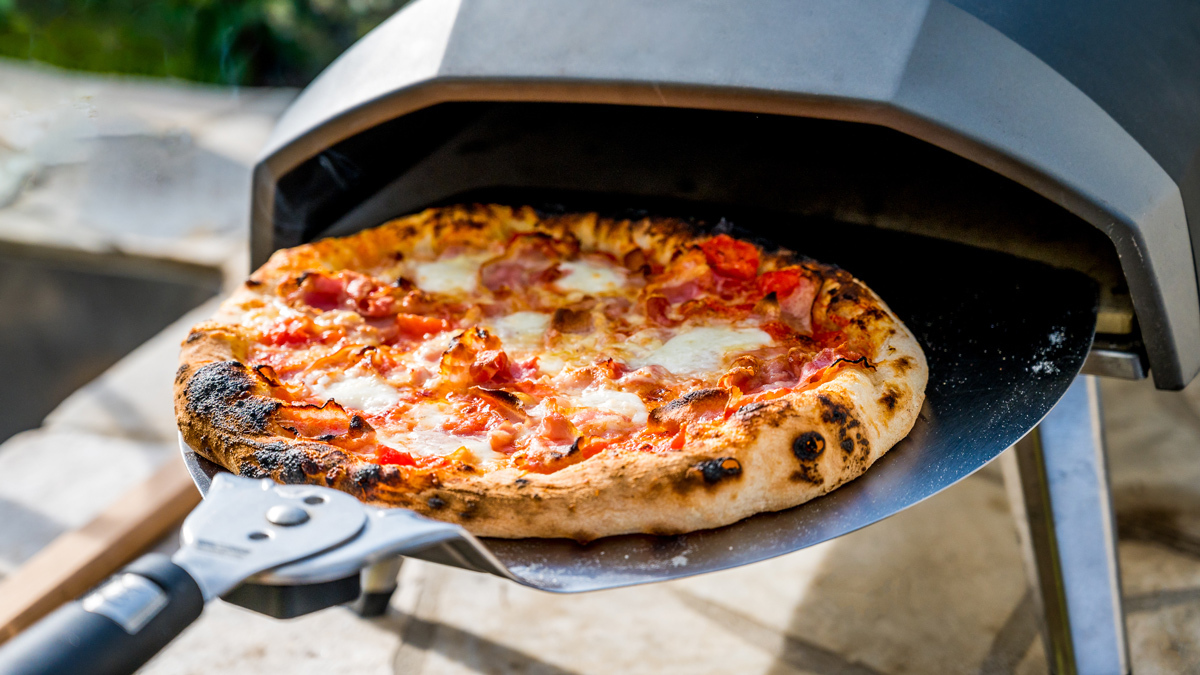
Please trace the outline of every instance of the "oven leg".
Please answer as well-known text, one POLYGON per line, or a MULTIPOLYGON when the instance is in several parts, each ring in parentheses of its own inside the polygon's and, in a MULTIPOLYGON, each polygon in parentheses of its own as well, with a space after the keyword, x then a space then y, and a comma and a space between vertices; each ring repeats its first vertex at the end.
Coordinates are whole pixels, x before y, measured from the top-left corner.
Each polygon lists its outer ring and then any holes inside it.
POLYGON ((385 560, 372 564, 362 569, 360 576, 361 592, 359 597, 352 605, 353 610, 361 616, 367 618, 377 617, 385 614, 391 598, 398 585, 397 581, 403 558, 398 556, 392 559, 385 560))
POLYGON ((1002 466, 1023 549, 1030 585, 1044 615, 1043 640, 1052 674, 1124 674, 1130 672, 1114 526, 1104 446, 1098 383, 1093 376, 1078 376, 1059 403, 1038 426, 1004 455, 1002 466))

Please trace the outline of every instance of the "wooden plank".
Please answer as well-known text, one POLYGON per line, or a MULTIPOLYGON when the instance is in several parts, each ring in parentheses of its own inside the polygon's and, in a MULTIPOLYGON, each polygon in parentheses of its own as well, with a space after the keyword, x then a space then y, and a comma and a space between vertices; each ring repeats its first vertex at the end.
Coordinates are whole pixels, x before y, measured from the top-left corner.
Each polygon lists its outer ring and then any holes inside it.
POLYGON ((200 502, 200 496, 180 458, 174 457, 145 481, 130 490, 91 521, 79 529, 62 534, 0 583, 0 644, 60 606, 84 593, 166 535, 200 502))

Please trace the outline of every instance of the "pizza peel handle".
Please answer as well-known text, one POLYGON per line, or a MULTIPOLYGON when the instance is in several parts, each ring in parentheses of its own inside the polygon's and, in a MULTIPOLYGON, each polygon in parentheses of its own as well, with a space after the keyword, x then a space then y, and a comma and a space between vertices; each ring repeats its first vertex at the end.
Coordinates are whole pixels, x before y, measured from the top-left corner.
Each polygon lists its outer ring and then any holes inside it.
POLYGON ((200 616, 204 603, 200 586, 184 569, 162 554, 147 554, 116 574, 83 598, 63 606, 0 648, 0 672, 9 675, 42 675, 76 673, 115 674, 135 671, 200 616))
POLYGON ((351 496, 325 488, 310 486, 287 486, 226 475, 213 480, 207 499, 188 516, 181 531, 182 548, 171 558, 158 554, 145 555, 80 599, 66 605, 0 647, 0 673, 6 675, 113 674, 134 672, 200 616, 204 603, 225 594, 252 575, 335 548, 357 537, 367 524, 365 508, 351 496))

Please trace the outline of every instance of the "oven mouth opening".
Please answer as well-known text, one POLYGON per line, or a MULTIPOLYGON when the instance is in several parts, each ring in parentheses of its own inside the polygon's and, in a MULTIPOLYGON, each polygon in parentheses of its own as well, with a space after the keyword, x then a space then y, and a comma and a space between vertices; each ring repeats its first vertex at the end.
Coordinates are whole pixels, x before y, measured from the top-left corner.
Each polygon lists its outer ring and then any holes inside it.
MULTIPOLYGON (((1112 241, 1095 227, 1042 196, 982 166, 926 142, 885 127, 854 122, 725 111, 570 103, 457 102, 440 104, 382 123, 332 146, 279 178, 274 200, 272 231, 255 231, 254 251, 263 253, 322 237, 348 234, 432 206, 466 202, 529 204, 545 209, 595 210, 614 215, 656 214, 716 222, 723 218, 751 230, 776 222, 775 228, 842 232, 833 239, 861 246, 876 239, 887 240, 915 265, 939 265, 923 241, 944 240, 1082 272, 1099 284, 1097 327, 1101 344, 1143 353, 1132 300, 1112 241), (879 236, 888 232, 914 235, 897 239, 879 236)), ((838 246, 796 241, 769 231, 767 238, 817 259, 839 264, 838 246)))

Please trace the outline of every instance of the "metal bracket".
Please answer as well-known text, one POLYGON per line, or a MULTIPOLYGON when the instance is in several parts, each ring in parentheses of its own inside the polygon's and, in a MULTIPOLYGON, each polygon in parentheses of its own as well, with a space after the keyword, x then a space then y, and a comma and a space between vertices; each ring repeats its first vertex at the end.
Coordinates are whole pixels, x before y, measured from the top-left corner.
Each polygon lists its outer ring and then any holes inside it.
POLYGON ((457 566, 515 579, 502 563, 461 527, 433 520, 403 509, 383 509, 362 504, 349 494, 319 486, 290 486, 219 473, 213 479, 205 500, 185 521, 182 532, 183 546, 172 559, 197 579, 206 600, 226 594, 244 581, 277 586, 309 586, 354 577, 366 566, 392 567, 399 556, 437 548, 457 566))
POLYGON ((247 578, 264 570, 319 553, 350 540, 363 529, 366 519, 363 506, 352 496, 327 488, 312 486, 281 486, 268 479, 256 480, 223 474, 215 477, 207 497, 185 520, 181 533, 182 547, 171 559, 198 582, 206 602, 224 594, 247 578))

